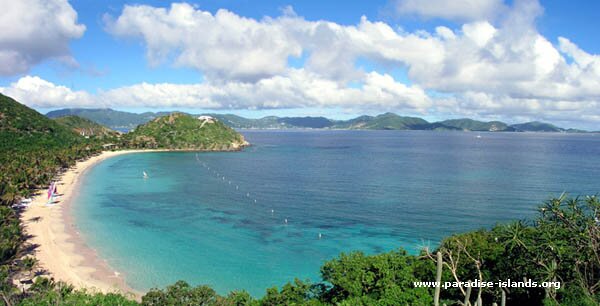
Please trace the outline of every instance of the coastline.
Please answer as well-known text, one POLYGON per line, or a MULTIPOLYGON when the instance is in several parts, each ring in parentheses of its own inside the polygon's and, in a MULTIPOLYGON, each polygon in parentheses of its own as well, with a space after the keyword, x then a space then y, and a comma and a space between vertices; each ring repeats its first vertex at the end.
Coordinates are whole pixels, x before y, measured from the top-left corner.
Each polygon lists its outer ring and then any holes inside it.
POLYGON ((76 288, 105 293, 118 292, 129 295, 137 299, 143 294, 134 290, 127 285, 120 273, 111 268, 93 249, 88 246, 75 228, 71 211, 73 207, 73 196, 77 193, 78 185, 83 174, 89 169, 99 162, 115 156, 133 153, 166 151, 164 150, 123 150, 121 151, 107 151, 80 162, 60 175, 58 183, 58 197, 55 205, 46 206, 46 194, 43 189, 37 195, 33 197, 31 205, 22 212, 21 218, 26 234, 30 235, 29 242, 35 246, 34 255, 39 260, 38 267, 44 270, 43 274, 52 277, 56 281, 63 281, 72 285, 76 288))

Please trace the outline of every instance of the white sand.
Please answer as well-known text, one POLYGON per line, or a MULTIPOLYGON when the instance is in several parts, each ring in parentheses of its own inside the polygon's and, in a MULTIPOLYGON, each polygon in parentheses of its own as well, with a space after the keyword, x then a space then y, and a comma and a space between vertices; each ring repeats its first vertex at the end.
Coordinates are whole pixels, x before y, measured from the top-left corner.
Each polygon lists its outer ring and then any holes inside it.
POLYGON ((129 293, 139 298, 140 294, 127 286, 119 273, 111 269, 106 262, 98 257, 95 251, 86 246, 84 241, 79 236, 72 223, 70 211, 72 203, 70 203, 80 177, 87 169, 104 159, 123 154, 141 152, 148 152, 139 150, 130 150, 126 151, 104 152, 102 154, 78 163, 62 175, 58 184, 58 194, 62 194, 57 200, 56 205, 46 207, 47 195, 45 190, 41 191, 39 195, 35 196, 30 207, 25 210, 22 216, 22 220, 25 226, 26 233, 34 236, 28 241, 39 246, 35 249, 35 256, 39 261, 41 268, 46 270, 56 280, 64 281, 78 288, 84 288, 92 291, 129 293))

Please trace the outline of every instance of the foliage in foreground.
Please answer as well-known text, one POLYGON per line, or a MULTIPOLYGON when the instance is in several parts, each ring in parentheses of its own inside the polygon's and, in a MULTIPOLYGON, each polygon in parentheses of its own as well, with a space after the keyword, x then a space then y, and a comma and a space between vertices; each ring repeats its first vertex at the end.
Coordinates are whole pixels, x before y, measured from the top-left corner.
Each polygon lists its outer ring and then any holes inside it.
MULTIPOLYGON (((465 281, 477 279, 487 281, 532 279, 540 283, 544 281, 561 281, 561 289, 547 288, 489 288, 469 291, 464 287, 442 290, 440 300, 448 305, 461 305, 468 298, 473 304, 479 297, 487 306, 496 301, 499 306, 503 289, 508 305, 598 305, 600 301, 600 231, 598 219, 600 203, 597 197, 569 198, 562 196, 548 201, 541 206, 538 218, 529 223, 519 221, 485 230, 474 231, 445 238, 435 251, 443 255, 443 268, 442 281, 465 281)), ((262 298, 256 299, 244 291, 236 291, 224 296, 218 294, 211 288, 205 285, 194 287, 182 281, 163 289, 153 289, 141 298, 141 305, 399 305, 433 305, 433 288, 415 288, 413 281, 435 281, 435 264, 432 254, 424 250, 418 257, 401 250, 368 256, 360 252, 345 254, 325 263, 321 268, 322 281, 317 283, 306 282, 297 279, 281 288, 270 288, 262 298)), ((118 294, 90 294, 83 291, 74 291, 71 287, 46 281, 39 281, 16 305, 48 305, 52 304, 77 305, 138 305, 118 294)))

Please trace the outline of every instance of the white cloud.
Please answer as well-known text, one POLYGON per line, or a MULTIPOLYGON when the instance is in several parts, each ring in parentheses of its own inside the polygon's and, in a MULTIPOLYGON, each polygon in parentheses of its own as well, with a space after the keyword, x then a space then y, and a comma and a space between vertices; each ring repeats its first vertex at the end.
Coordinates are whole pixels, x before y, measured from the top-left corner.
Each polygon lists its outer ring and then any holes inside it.
POLYGON ((291 69, 284 75, 263 79, 254 83, 234 81, 215 84, 208 83, 180 85, 172 84, 140 84, 116 89, 105 92, 100 95, 101 99, 122 105, 142 107, 176 107, 218 109, 259 109, 282 108, 317 107, 327 108, 334 107, 377 107, 391 109, 405 109, 415 112, 423 112, 432 105, 430 100, 422 89, 417 86, 408 86, 394 81, 392 77, 374 72, 366 74, 362 88, 350 88, 341 86, 336 82, 322 78, 317 75, 301 69, 291 69))
MULTIPOLYGON (((107 28, 118 37, 139 37, 146 43, 149 59, 153 64, 174 57, 174 64, 196 68, 212 82, 255 82, 288 74, 287 60, 291 56, 308 55, 303 69, 325 79, 345 84, 350 81, 363 81, 366 72, 356 68, 358 58, 380 63, 391 69, 406 67, 411 81, 427 89, 452 93, 471 91, 522 98, 575 100, 600 97, 600 75, 596 69, 584 68, 578 61, 571 65, 563 55, 575 56, 582 61, 591 61, 564 42, 560 51, 535 29, 535 19, 543 10, 536 1, 517 0, 495 25, 488 21, 477 21, 466 23, 456 30, 441 26, 434 33, 420 32, 409 33, 394 29, 386 23, 369 21, 364 16, 356 26, 346 26, 324 21, 307 21, 293 13, 287 13, 280 17, 257 20, 241 17, 224 9, 213 15, 187 4, 173 4, 169 9, 146 6, 126 6, 120 16, 114 20, 107 17, 107 28)), ((499 6, 497 2, 482 2, 486 7, 499 6)), ((467 1, 451 2, 457 6, 471 4, 467 1)))
POLYGON ((66 0, 0 0, 0 40, 0 75, 14 75, 26 72, 34 65, 46 59, 53 58, 71 65, 74 61, 70 55, 69 42, 82 36, 85 30, 85 26, 77 23, 77 14, 66 0))
POLYGON ((9 96, 26 105, 37 108, 49 108, 70 106, 73 107, 99 107, 98 101, 91 95, 84 91, 74 91, 67 87, 53 84, 36 76, 26 76, 21 78, 16 82, 12 83, 9 87, 0 87, 0 93, 9 96))
POLYGON ((417 15, 426 18, 440 18, 452 20, 467 21, 490 20, 494 18, 506 9, 502 0, 454 0, 450 1, 444 0, 397 0, 395 6, 398 13, 402 14, 417 15))
POLYGON ((597 122, 600 117, 600 103, 596 100, 581 100, 576 102, 561 100, 547 100, 532 98, 514 98, 507 95, 496 95, 470 91, 446 100, 444 107, 439 107, 438 110, 444 113, 463 116, 470 116, 478 118, 486 118, 490 119, 495 118, 511 122, 520 122, 538 120, 554 122, 564 122, 569 128, 573 125, 582 127, 582 123, 592 129, 598 130, 597 122))
POLYGON ((449 28, 444 26, 439 26, 434 30, 436 30, 436 34, 440 37, 445 40, 451 40, 456 38, 456 36, 454 32, 449 28))
POLYGON ((171 60, 174 65, 196 68, 212 80, 233 80, 253 82, 285 73, 288 68, 287 62, 290 57, 299 57, 305 54, 309 55, 304 68, 325 77, 338 81, 346 81, 363 78, 363 73, 355 68, 356 57, 362 56, 384 60, 389 57, 409 60, 415 57, 423 57, 422 52, 427 51, 432 59, 426 64, 435 63, 436 58, 431 45, 436 43, 413 34, 400 35, 385 23, 368 21, 364 16, 358 26, 342 26, 332 22, 322 21, 310 22, 289 12, 278 18, 266 18, 260 21, 239 16, 226 10, 219 10, 215 14, 197 9, 186 3, 174 3, 167 9, 143 5, 125 6, 121 15, 116 18, 105 16, 107 30, 117 37, 130 37, 142 39, 147 48, 147 56, 151 64, 158 64, 171 60))
POLYGON ((600 56, 596 55, 591 55, 586 52, 582 50, 576 45, 566 38, 562 37, 559 37, 559 42, 560 50, 574 60, 579 67, 583 69, 590 69, 597 73, 599 72, 600 68, 600 56))
POLYGON ((598 67, 598 56, 588 54, 566 39, 560 38, 558 49, 546 38, 537 32, 534 22, 536 15, 542 12, 536 1, 516 1, 512 9, 497 26, 485 21, 465 23, 458 32, 446 28, 437 30, 438 37, 432 36, 427 40, 439 42, 438 48, 423 52, 421 57, 399 59, 408 66, 411 80, 425 88, 459 95, 466 92, 479 92, 494 96, 505 96, 515 99, 532 99, 554 101, 581 101, 600 100, 600 69, 593 67, 598 67), (428 55, 434 53, 440 60, 434 65, 425 65, 425 61, 431 61, 428 55), (573 58, 572 64, 566 57, 573 58))
POLYGON ((366 74, 361 88, 349 88, 301 69, 292 69, 285 75, 264 79, 254 83, 234 81, 225 83, 177 84, 164 83, 154 84, 143 83, 109 90, 93 95, 83 91, 73 91, 64 86, 56 85, 38 77, 26 76, 7 87, 0 89, 3 94, 8 95, 29 106, 41 108, 77 106, 97 107, 106 106, 160 108, 242 109, 296 108, 307 107, 319 107, 323 108, 342 107, 362 108, 367 106, 385 109, 401 109, 413 112, 425 112, 431 105, 431 100, 419 86, 409 86, 396 82, 391 76, 374 72, 366 74))
POLYGON ((481 22, 477 22, 473 23, 465 24, 462 29, 465 37, 469 39, 470 41, 474 42, 476 46, 480 48, 485 47, 488 42, 493 38, 497 31, 491 24, 486 21, 481 22))
POLYGON ((120 37, 142 37, 147 47, 147 56, 151 63, 156 64, 161 63, 173 55, 175 65, 194 67, 201 70, 213 78, 234 79, 246 80, 272 76, 282 72, 286 69, 288 56, 301 56, 301 46, 288 39, 286 29, 282 26, 286 19, 294 19, 285 17, 281 20, 266 19, 262 21, 242 17, 225 10, 219 10, 214 14, 196 9, 188 3, 174 3, 168 10, 144 5, 125 6, 121 15, 115 21, 109 16, 105 16, 108 32, 120 37))

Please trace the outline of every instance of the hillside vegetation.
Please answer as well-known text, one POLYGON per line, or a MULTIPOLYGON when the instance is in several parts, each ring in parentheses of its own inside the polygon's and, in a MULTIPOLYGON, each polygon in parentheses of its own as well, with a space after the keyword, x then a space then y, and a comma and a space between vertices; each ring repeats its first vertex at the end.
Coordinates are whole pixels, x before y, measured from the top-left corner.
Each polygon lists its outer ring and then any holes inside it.
POLYGON ((499 121, 495 121, 485 122, 465 118, 463 119, 446 120, 439 122, 440 125, 451 128, 456 128, 461 130, 470 131, 515 131, 515 129, 505 123, 499 121))
POLYGON ((31 269, 35 264, 35 260, 32 256, 22 260, 20 258, 31 251, 31 247, 26 245, 26 237, 23 232, 17 211, 11 207, 21 198, 30 197, 35 190, 47 186, 60 170, 71 166, 79 159, 85 158, 98 152, 100 148, 98 143, 81 137, 70 129, 51 120, 46 117, 6 96, 0 94, 0 252, 0 294, 4 303, 10 305, 11 298, 15 293, 15 289, 12 284, 12 278, 23 270, 31 269))
POLYGON ((358 129, 381 130, 406 130, 419 129, 429 123, 423 119, 414 117, 405 117, 390 113, 386 113, 375 117, 369 116, 363 116, 346 121, 339 121, 331 128, 340 129, 358 129))
POLYGON ((76 116, 88 119, 92 121, 111 128, 116 129, 124 128, 125 129, 131 129, 140 124, 143 124, 153 119, 162 115, 166 115, 167 113, 162 114, 146 113, 139 114, 109 109, 95 109, 74 108, 70 109, 64 109, 52 111, 45 114, 50 118, 57 118, 67 116, 76 116))
POLYGON ((0 153, 0 195, 0 202, 5 205, 12 205, 18 197, 29 197, 34 189, 47 185, 58 170, 72 166, 77 159, 84 158, 98 152, 100 148, 100 144, 82 137, 68 128, 44 116, 6 96, 0 94, 0 153))
POLYGON ((530 122, 521 124, 517 124, 513 125, 513 129, 514 128, 518 131, 526 131, 547 132, 557 132, 564 131, 564 129, 560 128, 548 123, 546 123, 534 121, 535 122, 530 122))
POLYGON ((155 119, 145 124, 139 126, 134 130, 124 135, 124 141, 128 143, 129 147, 142 148, 173 149, 195 150, 218 151, 238 150, 248 145, 243 136, 231 128, 219 121, 213 119, 203 120, 181 113, 174 113, 169 115, 155 119))
POLYGON ((71 115, 67 115, 69 116, 60 117, 53 119, 58 123, 69 128, 79 135, 87 137, 105 138, 110 137, 115 137, 119 136, 119 133, 104 126, 92 121, 88 119, 77 116, 71 115))

